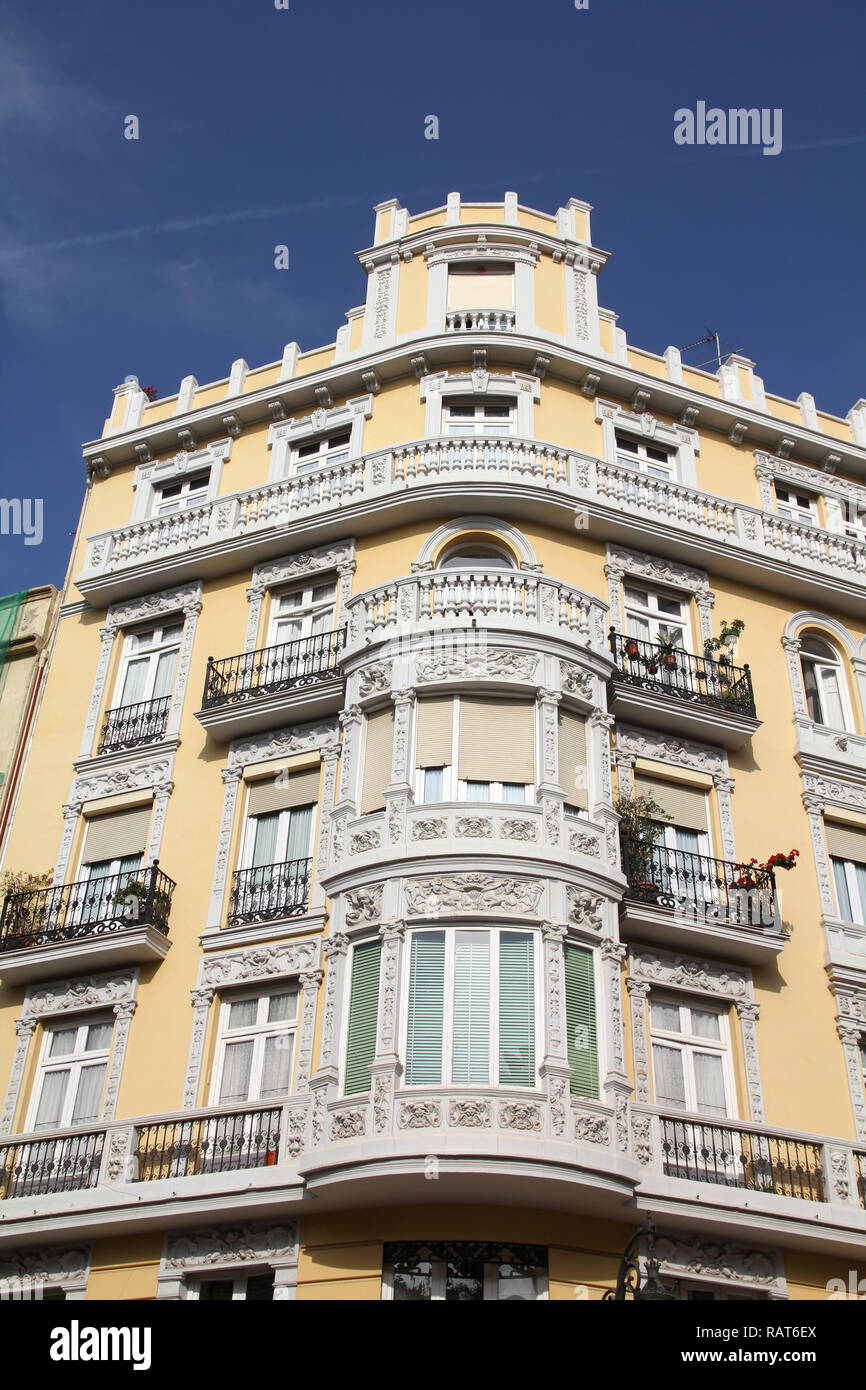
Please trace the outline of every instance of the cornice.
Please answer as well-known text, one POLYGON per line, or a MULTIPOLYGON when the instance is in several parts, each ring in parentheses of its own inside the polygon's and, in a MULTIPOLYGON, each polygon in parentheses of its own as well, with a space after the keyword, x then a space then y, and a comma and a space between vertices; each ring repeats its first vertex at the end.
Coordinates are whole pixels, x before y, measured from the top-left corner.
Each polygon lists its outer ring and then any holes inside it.
POLYGON ((381 242, 354 253, 362 267, 391 262, 395 259, 410 260, 434 247, 436 252, 486 244, 493 248, 517 247, 545 251, 564 260, 569 255, 586 260, 593 274, 599 274, 612 254, 585 242, 511 223, 449 223, 429 227, 381 242))
MULTIPOLYGON (((428 371, 473 362, 473 353, 482 347, 494 351, 498 367, 532 372, 540 350, 550 362, 545 374, 581 385, 588 372, 599 378, 597 390, 631 405, 638 389, 648 393, 652 413, 680 418, 685 410, 695 411, 701 430, 710 429, 727 436, 736 424, 744 425, 748 446, 770 453, 776 448, 781 430, 793 439, 798 457, 820 470, 829 452, 839 455, 839 467, 866 476, 866 448, 753 409, 740 402, 732 402, 665 380, 613 360, 611 356, 566 347, 557 337, 493 332, 428 334, 422 331, 386 348, 353 357, 307 374, 231 399, 231 409, 241 428, 274 421, 269 404, 279 401, 286 413, 315 409, 319 403, 316 392, 326 386, 335 398, 365 393, 364 376, 373 370, 383 386, 400 379, 417 377, 411 359, 424 355, 428 371)), ((140 461, 139 448, 146 447, 155 455, 178 448, 181 433, 199 439, 225 437, 224 419, 228 402, 223 400, 187 413, 87 442, 81 450, 90 467, 98 460, 106 468, 140 461)))

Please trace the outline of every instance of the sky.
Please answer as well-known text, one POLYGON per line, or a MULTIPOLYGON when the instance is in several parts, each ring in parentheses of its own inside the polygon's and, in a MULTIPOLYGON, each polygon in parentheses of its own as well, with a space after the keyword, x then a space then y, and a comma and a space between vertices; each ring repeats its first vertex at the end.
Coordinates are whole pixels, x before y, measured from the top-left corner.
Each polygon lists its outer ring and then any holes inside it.
MULTIPOLYGON (((277 359, 292 339, 306 349, 333 341, 346 310, 364 300, 366 279, 353 254, 372 242, 372 205, 395 196, 413 213, 442 204, 451 189, 473 202, 517 191, 520 202, 552 213, 572 195, 593 203, 593 243, 613 253, 599 283, 600 304, 617 312, 630 342, 659 353, 718 331, 723 348, 748 355, 770 391, 792 399, 808 390, 821 408, 843 416, 866 391, 863 248, 866 205, 866 95, 862 71, 866 22, 863 0, 729 0, 723 5, 679 0, 540 0, 334 3, 320 0, 157 0, 139 8, 98 0, 32 3, 0 4, 0 498, 42 499, 43 539, 0 533, 0 592, 63 580, 85 486, 81 444, 100 436, 114 388, 128 374, 170 396, 189 373, 202 384, 225 377, 237 357, 254 366, 277 359), (710 106, 782 111, 782 150, 675 143, 675 111, 710 106), (289 247, 290 269, 274 269, 277 245, 289 247), (127 116, 138 117, 139 139, 123 138, 127 116), (439 140, 424 139, 429 115, 439 117, 439 140)), ((704 365, 710 352, 697 348, 684 360, 704 365)))

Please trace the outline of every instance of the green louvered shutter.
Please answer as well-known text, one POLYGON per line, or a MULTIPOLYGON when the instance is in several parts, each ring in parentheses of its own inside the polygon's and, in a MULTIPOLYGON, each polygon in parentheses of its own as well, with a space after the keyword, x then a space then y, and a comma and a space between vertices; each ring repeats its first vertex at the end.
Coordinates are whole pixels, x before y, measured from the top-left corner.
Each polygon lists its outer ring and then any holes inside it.
POLYGON ((503 932, 500 937, 499 962, 499 1085, 531 1086, 535 1084, 535 1002, 533 937, 528 934, 503 932))
POLYGON ((565 978, 568 1060, 573 1069, 571 1080, 571 1093, 596 1099, 599 1093, 597 1043, 593 956, 590 951, 573 945, 565 945, 565 978))
POLYGON ((441 932, 415 934, 412 939, 410 967, 406 1075, 406 1085, 442 1083, 442 1062, 445 966, 445 934, 441 932))
POLYGON ((376 1048, 380 963, 380 942, 370 942, 355 947, 353 952, 345 1083, 345 1094, 352 1094, 369 1090, 371 1086, 370 1064, 375 1056, 376 1048))
POLYGON ((490 934, 483 931, 457 931, 455 938, 452 1079, 453 1083, 488 1084, 490 1079, 490 934))

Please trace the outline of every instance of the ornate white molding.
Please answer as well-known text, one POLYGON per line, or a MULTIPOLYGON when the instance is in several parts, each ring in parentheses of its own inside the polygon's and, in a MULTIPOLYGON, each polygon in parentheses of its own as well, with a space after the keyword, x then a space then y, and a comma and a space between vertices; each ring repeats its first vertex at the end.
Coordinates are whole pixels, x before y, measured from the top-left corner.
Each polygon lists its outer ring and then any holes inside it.
POLYGON ((23 1291, 30 1288, 46 1287, 63 1290, 68 1299, 82 1299, 84 1295, 89 1275, 92 1252, 91 1242, 73 1246, 10 1248, 0 1251, 0 1299, 6 1292, 3 1285, 10 1284, 9 1294, 20 1297, 23 1291))
POLYGON ((699 1281, 738 1289, 765 1292, 774 1298, 787 1298, 787 1288, 782 1259, 778 1251, 692 1237, 659 1233, 655 1239, 654 1256, 660 1261, 662 1276, 699 1281))
MULTIPOLYGON (((692 487, 697 487, 696 455, 700 448, 700 437, 697 431, 682 424, 672 425, 660 420, 646 408, 630 411, 620 403, 595 397, 595 420, 602 425, 602 455, 606 462, 613 465, 617 462, 616 431, 651 440, 656 444, 671 450, 676 460, 676 474, 678 481, 692 487)), ((638 407, 649 404, 649 392, 637 392, 635 400, 638 407)))
POLYGON ((339 740, 339 727, 336 719, 326 722, 303 724, 290 728, 266 732, 230 742, 227 770, 243 769, 252 764, 293 756, 297 754, 323 750, 339 740))
POLYGON ((843 498, 861 508, 866 507, 866 486, 837 477, 830 471, 821 471, 756 449, 755 454, 755 473, 759 483, 762 508, 767 511, 776 511, 772 485, 776 478, 805 487, 809 491, 828 497, 843 498))
POLYGON ((350 432, 349 453, 350 458, 360 457, 363 451, 365 421, 371 417, 373 398, 370 393, 349 400, 342 405, 328 408, 326 401, 307 416, 280 421, 271 425, 268 432, 268 448, 272 450, 268 483, 279 481, 287 475, 290 450, 292 446, 316 435, 349 428, 350 432))
POLYGON ((16 1021, 17 1045, 0 1119, 0 1134, 9 1134, 17 1107, 30 1043, 38 1022, 55 1016, 97 1009, 112 1010, 117 1020, 113 1033, 101 1117, 106 1120, 114 1117, 120 1080, 128 1039, 130 1021, 135 1008, 139 973, 137 967, 127 970, 30 985, 25 996, 20 1019, 16 1021))
POLYGON ((299 1017, 297 1047, 296 1090, 301 1091, 307 1087, 315 1018, 315 1001, 320 979, 321 941, 317 939, 265 944, 203 957, 200 962, 196 987, 191 992, 194 1017, 183 1095, 183 1109, 197 1107, 208 1015, 215 992, 241 984, 256 984, 279 979, 300 978, 303 989, 299 1005, 299 1017))
POLYGON ((407 914, 414 916, 434 917, 444 913, 466 915, 478 913, 505 913, 509 915, 538 916, 544 887, 542 882, 524 878, 515 878, 497 874, 462 873, 406 881, 404 886, 407 914))
POLYGON ((64 827, 54 873, 54 886, 62 885, 66 879, 72 847, 83 803, 150 789, 154 796, 155 806, 145 858, 150 861, 159 858, 167 801, 173 787, 174 754, 142 756, 135 761, 83 774, 73 780, 68 800, 64 807, 64 827))
POLYGON ((749 1118, 759 1123, 764 1119, 762 1090, 755 1027, 759 1007, 755 1001, 751 971, 746 967, 733 968, 718 962, 634 946, 629 953, 626 985, 632 1000, 632 1029, 635 1060, 635 1082, 636 1100, 646 1102, 650 1101, 650 1061, 647 1031, 646 997, 653 987, 735 1004, 739 1020, 749 1106, 749 1118))
POLYGON ((130 523, 141 522, 152 515, 156 487, 171 483, 192 473, 199 473, 209 469, 210 473, 206 500, 211 501, 219 495, 223 466, 230 458, 233 442, 232 437, 212 441, 200 448, 184 449, 169 457, 154 462, 148 461, 136 467, 133 476, 134 503, 130 523))
POLYGON ((431 567, 440 551, 449 541, 454 540, 464 533, 482 531, 500 539, 503 544, 515 553, 521 566, 538 566, 537 557, 531 543, 519 528, 493 515, 473 514, 455 518, 440 525, 427 536, 420 548, 415 567, 431 567))
POLYGON ((835 984, 834 992, 837 1008, 837 1031, 843 1048, 849 1091, 857 1136, 860 1141, 866 1141, 866 1085, 863 1074, 861 1048, 866 1038, 866 986, 842 985, 835 984))
POLYGON ((624 579, 640 579, 686 592, 694 597, 698 606, 702 639, 712 637, 711 612, 714 600, 706 572, 671 560, 608 543, 606 550, 605 574, 608 580, 609 621, 617 631, 623 631, 622 585, 624 579))
POLYGON ((540 656, 509 651, 501 651, 485 647, 477 649, 470 645, 444 650, 441 655, 428 658, 417 658, 415 664, 415 681, 419 685, 450 680, 478 680, 503 679, 528 684, 535 683, 540 656))
MULTIPOLYGON (((246 592, 250 604, 244 650, 248 652, 257 649, 262 607, 266 593, 270 590, 310 576, 336 571, 342 576, 347 575, 351 593, 351 577, 355 563, 355 542, 353 538, 334 546, 323 546, 296 553, 277 560, 264 562, 253 569, 252 581, 246 592)), ((337 613, 336 626, 342 620, 337 613)), ((341 585, 340 598, 342 607, 343 594, 341 585)))
POLYGON ((531 439, 535 436, 534 405, 540 398, 540 378, 516 371, 506 375, 489 371, 485 366, 479 366, 474 372, 465 374, 441 372, 422 377, 420 381, 420 399, 425 405, 425 438, 435 438, 443 434, 443 410, 444 398, 465 397, 478 399, 488 395, 499 397, 504 395, 516 399, 516 434, 522 439, 531 439))
POLYGON ((700 742, 677 738, 665 733, 642 729, 618 723, 616 727, 616 747, 618 759, 641 757, 709 774, 714 778, 730 779, 727 753, 721 748, 700 742))
POLYGON ((261 1265, 275 1269, 275 1298, 293 1299, 297 1278, 298 1246, 298 1222, 288 1221, 280 1224, 246 1223, 166 1233, 158 1276, 158 1299, 178 1299, 184 1296, 184 1280, 205 1274, 238 1271, 261 1265))

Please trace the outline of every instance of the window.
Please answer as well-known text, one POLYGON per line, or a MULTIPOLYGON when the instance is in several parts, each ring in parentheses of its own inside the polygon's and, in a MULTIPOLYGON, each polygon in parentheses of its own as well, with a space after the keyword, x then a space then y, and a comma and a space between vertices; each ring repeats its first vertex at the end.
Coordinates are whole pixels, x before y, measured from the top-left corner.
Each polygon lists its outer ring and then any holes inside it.
POLYGON ((850 538, 866 542, 866 505, 851 499, 839 499, 843 518, 843 526, 845 534, 850 538))
POLYGON ((305 472, 325 464, 333 464, 347 460, 350 455, 351 430, 346 429, 293 445, 291 452, 291 461, 292 471, 298 473, 305 472))
POLYGON ((817 723, 835 728, 844 729, 849 727, 848 708, 841 660, 833 648, 826 642, 814 636, 808 635, 801 639, 800 659, 805 697, 810 717, 817 723))
POLYGON ((371 1088, 370 1066, 375 1055, 377 1038, 379 981, 381 949, 378 940, 356 945, 353 949, 344 1090, 346 1095, 367 1091, 371 1088))
POLYGON ((515 402, 486 400, 481 402, 456 398, 444 402, 444 430, 448 435, 505 436, 513 433, 516 410, 515 402))
POLYGON ((40 1057, 27 1129, 38 1131, 92 1123, 100 1116, 105 1077, 113 1034, 113 1018, 92 1018, 85 1021, 63 1022, 46 1027, 40 1057))
POLYGON ((288 1095, 291 1087, 292 1061, 297 1019, 297 990, 277 987, 267 992, 234 996, 222 1003, 211 1103, 217 1104, 280 1099, 288 1095))
POLYGON ((532 934, 500 930, 417 931, 411 937, 408 1000, 405 1085, 445 1084, 523 1086, 536 1086, 535 1028, 536 992, 535 940, 532 934))
POLYGON ((450 265, 448 276, 448 309, 509 309, 514 307, 514 266, 510 263, 492 263, 473 262, 465 265, 450 265))
POLYGON ((733 1094, 726 1018, 718 1009, 655 998, 650 1000, 650 1012, 656 1105, 713 1117, 728 1117, 733 1115, 731 1100, 733 1094))
POLYGON ((808 494, 796 493, 775 483, 776 508, 778 515, 812 526, 816 525, 818 520, 816 502, 815 498, 808 494))
POLYGON ((313 828, 319 792, 320 768, 316 767, 255 782, 250 786, 240 870, 234 876, 231 912, 231 922, 262 921, 304 913, 308 903, 311 877, 313 828))
POLYGON ((244 867, 254 869, 284 864, 300 860, 306 861, 310 856, 311 838, 314 803, 251 816, 248 823, 244 861, 244 867))
POLYGON ((615 434, 617 460, 621 465, 639 470, 653 476, 668 479, 674 478, 676 474, 676 457, 673 451, 638 437, 619 432, 615 434))
POLYGON ((382 1295, 384 1301, 534 1301, 546 1299, 548 1290, 548 1258, 546 1248, 520 1245, 498 1245, 487 1242, 385 1243, 382 1295))
POLYGON ((291 589, 274 595, 272 602, 271 620, 267 646, 283 645, 318 635, 332 632, 335 624, 335 606, 336 586, 332 580, 291 589))
POLYGON ((535 713, 531 702, 516 700, 485 700, 464 696, 453 698, 428 698, 418 702, 416 744, 416 797, 424 803, 446 800, 527 804, 533 797, 535 782, 535 713))
POLYGON ((598 1050, 595 1002, 594 959, 591 951, 573 944, 566 944, 564 962, 568 1060, 572 1070, 570 1082, 571 1094, 598 1099, 598 1050))
POLYGON ((475 570, 514 569, 515 564, 512 556, 505 551, 481 544, 461 545, 448 551, 437 563, 437 569, 471 569, 475 570))
POLYGON ((628 636, 654 644, 669 642, 676 648, 691 651, 691 646, 688 601, 674 594, 625 583, 624 588, 626 631, 628 636))
POLYGON ((167 715, 169 699, 173 691, 183 624, 176 622, 148 629, 131 632, 126 636, 114 702, 114 708, 126 707, 152 701, 164 701, 167 715))
POLYGON ((188 1297, 202 1301, 272 1301, 274 1294, 274 1276, 272 1271, 253 1275, 219 1276, 191 1281, 188 1287, 188 1297))
POLYGON ((659 851, 657 868, 667 865, 667 873, 676 873, 678 864, 693 874, 688 865, 682 865, 681 856, 708 855, 710 851, 707 793, 705 788, 650 777, 639 772, 634 779, 634 796, 651 796, 671 818, 670 823, 659 821, 656 842, 659 851))
POLYGON ((828 821, 825 825, 825 836, 833 870, 839 918, 866 927, 866 829, 852 825, 828 821))
POLYGON ((77 882, 82 885, 71 900, 66 924, 104 921, 123 916, 132 911, 123 901, 127 888, 133 888, 142 864, 151 816, 151 805, 92 818, 88 821, 77 882))
POLYGON ((153 515, 158 516, 168 515, 189 508, 207 500, 210 483, 210 468, 178 481, 159 485, 154 489, 153 515))

